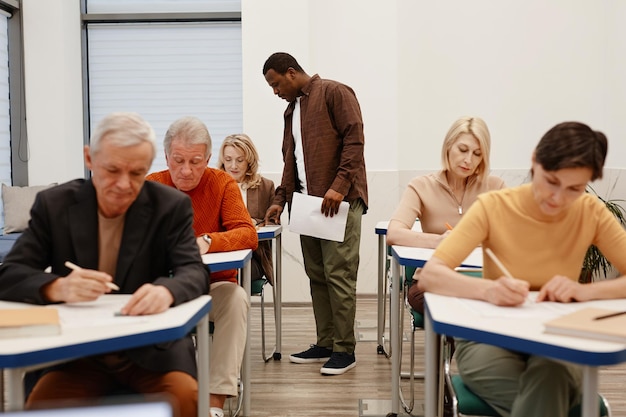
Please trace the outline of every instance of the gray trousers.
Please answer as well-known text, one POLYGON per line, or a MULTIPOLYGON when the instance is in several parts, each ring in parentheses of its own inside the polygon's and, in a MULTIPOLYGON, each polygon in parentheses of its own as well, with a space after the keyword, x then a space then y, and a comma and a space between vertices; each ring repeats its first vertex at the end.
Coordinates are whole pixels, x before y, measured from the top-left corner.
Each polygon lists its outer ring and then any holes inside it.
POLYGON ((310 280, 310 285, 313 309, 316 322, 317 340, 316 345, 323 347, 331 348, 335 352, 346 352, 352 354, 355 348, 356 342, 354 330, 356 307, 356 288, 361 230, 361 220, 364 209, 364 203, 358 199, 351 203, 348 215, 344 241, 338 242, 305 236, 301 236, 301 241, 305 270, 310 280))
POLYGON ((504 417, 527 417, 534 416, 567 417, 569 409, 580 403, 582 396, 582 367, 573 364, 537 356, 524 354, 489 345, 457 339, 456 360, 460 374, 465 384, 475 393, 488 403, 504 417))

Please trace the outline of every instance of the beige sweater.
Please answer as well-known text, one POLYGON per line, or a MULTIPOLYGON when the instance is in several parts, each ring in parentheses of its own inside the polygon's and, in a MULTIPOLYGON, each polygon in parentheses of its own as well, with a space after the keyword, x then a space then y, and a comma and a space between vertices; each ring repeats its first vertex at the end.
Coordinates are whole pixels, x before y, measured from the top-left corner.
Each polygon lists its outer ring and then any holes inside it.
POLYGON ((469 179, 462 201, 457 201, 447 181, 444 171, 440 171, 439 173, 416 177, 410 181, 396 210, 391 219, 401 222, 410 229, 418 218, 423 232, 441 234, 446 231, 446 222, 455 227, 463 215, 459 213, 459 204, 461 207, 461 213, 465 213, 476 199, 479 194, 492 190, 501 189, 505 187, 504 181, 499 177, 489 176, 485 182, 478 181, 475 176, 469 179))

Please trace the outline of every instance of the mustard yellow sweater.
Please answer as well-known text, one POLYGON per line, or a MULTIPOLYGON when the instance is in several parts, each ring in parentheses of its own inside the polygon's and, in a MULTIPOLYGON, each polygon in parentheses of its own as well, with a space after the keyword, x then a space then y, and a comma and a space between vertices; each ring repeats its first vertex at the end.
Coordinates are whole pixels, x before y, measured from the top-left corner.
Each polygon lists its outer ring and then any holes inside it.
MULTIPOLYGON (((531 183, 517 187, 495 191, 480 195, 449 236, 441 242, 434 254, 452 268, 458 266, 473 249, 480 244, 491 249, 514 277, 528 281, 531 285, 531 290, 537 290, 555 275, 562 275, 574 280, 578 279, 586 251, 591 244, 595 244, 613 265, 622 273, 626 273, 626 232, 615 218, 595 195, 585 194, 576 200, 568 209, 556 216, 547 216, 541 212, 532 194, 531 183)), ((483 254, 484 278, 495 279, 503 275, 497 266, 483 254)))

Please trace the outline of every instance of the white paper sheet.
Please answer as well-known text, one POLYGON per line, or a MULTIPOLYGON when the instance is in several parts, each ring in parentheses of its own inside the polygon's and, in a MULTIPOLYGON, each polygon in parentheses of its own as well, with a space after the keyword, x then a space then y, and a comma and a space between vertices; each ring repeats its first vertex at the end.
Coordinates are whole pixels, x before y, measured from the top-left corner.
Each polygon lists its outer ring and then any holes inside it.
POLYGON ((115 316, 115 312, 119 312, 131 296, 126 297, 118 296, 110 299, 105 303, 84 302, 61 304, 55 305, 58 311, 62 328, 72 328, 102 326, 130 324, 142 323, 147 321, 145 317, 141 316, 115 316))
POLYGON ((313 237, 340 242, 344 240, 349 204, 345 201, 340 204, 338 213, 331 217, 325 217, 321 210, 323 198, 299 193, 293 193, 289 225, 290 231, 300 234, 313 237))
POLYGON ((514 307, 503 308, 483 301, 459 298, 457 300, 467 308, 484 317, 498 317, 521 318, 536 318, 544 320, 573 312, 578 308, 576 303, 566 303, 550 302, 546 301, 538 303, 535 302, 537 292, 531 292, 523 305, 514 307))

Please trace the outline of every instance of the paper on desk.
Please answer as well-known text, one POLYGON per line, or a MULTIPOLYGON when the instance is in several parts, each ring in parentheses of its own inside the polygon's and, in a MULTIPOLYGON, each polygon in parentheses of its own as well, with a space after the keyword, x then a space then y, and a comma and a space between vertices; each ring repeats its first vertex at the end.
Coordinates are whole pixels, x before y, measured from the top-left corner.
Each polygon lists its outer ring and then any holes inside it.
POLYGON ((128 299, 119 299, 103 305, 90 302, 85 302, 61 304, 55 306, 58 311, 62 328, 65 328, 104 326, 141 323, 147 321, 145 317, 139 316, 114 316, 114 313, 120 310, 126 303, 128 299))
POLYGON ((535 303, 536 293, 531 293, 523 305, 515 307, 502 307, 483 301, 459 298, 459 302, 467 308, 484 317, 515 318, 540 318, 544 320, 550 318, 569 313, 576 310, 574 303, 543 302, 535 303))
POLYGON ((289 226, 291 231, 299 234, 329 240, 341 242, 344 240, 349 204, 345 201, 340 204, 338 213, 331 217, 325 217, 321 210, 323 198, 299 193, 293 193, 293 199, 291 205, 291 209, 289 226))

